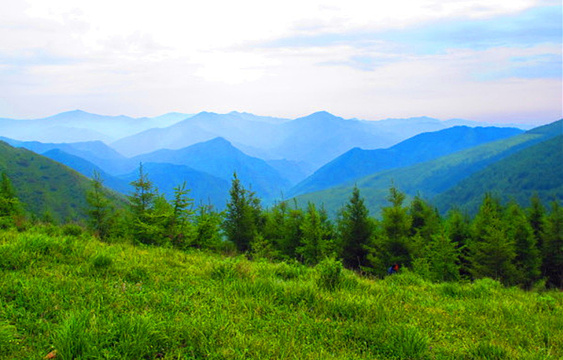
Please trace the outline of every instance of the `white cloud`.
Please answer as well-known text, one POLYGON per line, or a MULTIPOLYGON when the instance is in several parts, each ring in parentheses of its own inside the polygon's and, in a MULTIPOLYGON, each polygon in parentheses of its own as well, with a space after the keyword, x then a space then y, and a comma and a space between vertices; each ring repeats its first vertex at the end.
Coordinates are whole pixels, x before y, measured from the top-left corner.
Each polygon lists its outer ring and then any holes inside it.
POLYGON ((108 0, 86 1, 64 0, 0 0, 9 4, 0 15, 0 64, 0 89, 0 116, 41 116, 75 107, 102 113, 126 113, 130 115, 153 115, 174 110, 187 112, 244 110, 268 115, 299 116, 322 109, 347 117, 376 118, 419 115, 484 118, 501 114, 503 108, 528 114, 546 109, 556 112, 553 102, 560 93, 560 82, 552 79, 503 79, 493 82, 478 81, 473 75, 483 67, 503 67, 509 57, 561 51, 537 47, 460 52, 431 55, 407 55, 396 52, 391 44, 375 40, 361 47, 349 46, 345 41, 336 44, 294 48, 251 46, 290 37, 374 31, 456 19, 492 19, 496 16, 522 12, 538 3, 531 0, 463 0, 441 1, 397 0, 389 2, 351 0, 345 1, 315 1, 293 0, 274 2, 259 0, 224 1, 154 1, 108 0), (502 92, 494 96, 486 95, 493 91, 502 92))

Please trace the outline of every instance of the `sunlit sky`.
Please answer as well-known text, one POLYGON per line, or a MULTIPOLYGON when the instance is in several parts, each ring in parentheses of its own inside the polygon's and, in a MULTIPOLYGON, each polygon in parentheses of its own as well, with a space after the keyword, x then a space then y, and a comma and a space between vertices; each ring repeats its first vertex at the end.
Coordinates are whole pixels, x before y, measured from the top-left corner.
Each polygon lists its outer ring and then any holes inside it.
POLYGON ((36 118, 76 109, 107 115, 154 116, 173 111, 188 113, 244 111, 257 114, 293 118, 324 110, 346 118, 377 119, 422 116, 533 124, 547 123, 562 118, 562 6, 560 0, 462 0, 324 1, 210 0, 202 1, 86 0, 0 0, 0 117, 36 118))

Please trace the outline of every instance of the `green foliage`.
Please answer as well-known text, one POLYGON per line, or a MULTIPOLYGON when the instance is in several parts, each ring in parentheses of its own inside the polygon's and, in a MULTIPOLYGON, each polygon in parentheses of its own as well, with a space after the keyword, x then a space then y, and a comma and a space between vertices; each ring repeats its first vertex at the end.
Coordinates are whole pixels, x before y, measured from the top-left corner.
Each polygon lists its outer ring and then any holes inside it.
POLYGON ((470 258, 472 266, 471 269, 472 275, 476 278, 488 277, 502 281, 507 284, 514 284, 517 270, 514 261, 516 257, 516 251, 514 241, 507 232, 507 226, 503 219, 503 210, 498 199, 494 197, 490 194, 486 194, 480 209, 473 222, 473 237, 470 247, 471 253, 470 258))
POLYGON ((317 264, 315 268, 318 272, 318 277, 317 284, 324 289, 333 290, 337 289, 341 284, 343 280, 343 267, 341 262, 332 258, 327 257, 317 264))
POLYGON ((244 252, 250 250, 250 244, 255 240, 259 233, 259 225, 261 225, 262 219, 260 201, 251 191, 245 189, 240 182, 235 172, 233 176, 232 185, 230 192, 230 199, 227 205, 225 217, 223 224, 225 233, 228 239, 234 243, 239 251, 244 252))
POLYGON ((563 287, 563 211, 559 203, 554 201, 552 205, 551 211, 546 220, 543 239, 543 273, 547 276, 549 284, 560 288, 563 287))
POLYGON ((201 205, 198 208, 194 221, 194 237, 191 245, 197 248, 219 250, 222 242, 220 231, 222 220, 222 216, 218 213, 210 206, 201 205))
POLYGON ((115 209, 111 201, 104 191, 103 184, 103 180, 100 176, 100 174, 96 172, 91 181, 91 189, 87 192, 86 197, 89 207, 87 211, 88 217, 88 225, 93 232, 103 240, 107 240, 112 232, 115 221, 115 209))
POLYGON ((529 288, 539 279, 540 274, 541 258, 539 249, 536 240, 533 229, 527 219, 525 214, 516 203, 511 203, 506 210, 506 221, 508 228, 508 236, 514 239, 514 243, 516 254, 514 261, 517 269, 517 278, 516 282, 523 285, 524 287, 529 288))
POLYGON ((284 201, 273 206, 265 215, 265 223, 263 227, 263 236, 271 241, 276 252, 275 256, 281 259, 293 259, 297 258, 297 248, 303 235, 302 232, 302 225, 304 217, 303 211, 298 208, 292 208, 284 201))
POLYGON ((358 188, 354 187, 352 194, 347 204, 341 210, 339 215, 337 224, 339 243, 341 250, 340 255, 346 268, 359 269, 368 266, 368 257, 371 244, 372 246, 375 227, 374 221, 369 216, 369 212, 364 203, 364 199, 360 197, 360 192, 358 188))
POLYGON ((408 213, 408 208, 404 206, 405 194, 399 191, 396 187, 392 186, 389 190, 388 200, 391 205, 382 209, 381 229, 375 241, 374 248, 368 259, 374 266, 375 273, 379 275, 385 274, 389 265, 397 263, 403 266, 409 266, 412 260, 411 257, 412 248, 409 236, 411 227, 411 219, 408 213))
POLYGON ((300 244, 296 251, 302 261, 307 264, 312 265, 319 263, 325 257, 334 255, 335 249, 334 249, 332 224, 329 221, 326 212, 317 210, 314 204, 310 203, 304 216, 301 226, 301 239, 300 244))

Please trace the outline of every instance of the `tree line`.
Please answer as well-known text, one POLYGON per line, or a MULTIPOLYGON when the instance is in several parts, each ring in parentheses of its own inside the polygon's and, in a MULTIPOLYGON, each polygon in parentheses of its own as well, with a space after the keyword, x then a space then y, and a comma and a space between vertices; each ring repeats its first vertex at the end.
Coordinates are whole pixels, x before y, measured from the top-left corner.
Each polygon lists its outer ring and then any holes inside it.
MULTIPOLYGON (((128 239, 141 244, 176 247, 181 249, 196 248, 245 253, 250 257, 281 261, 295 260, 312 266, 327 258, 337 259, 347 268, 373 276, 385 276, 389 267, 395 263, 432 281, 455 281, 488 277, 499 280, 506 285, 517 285, 527 289, 544 284, 550 287, 563 287, 563 212, 558 201, 553 201, 547 209, 535 195, 526 209, 514 202, 504 205, 492 194, 485 194, 477 214, 472 217, 458 209, 451 210, 444 217, 419 195, 407 203, 405 194, 392 185, 387 196, 388 206, 382 208, 381 218, 371 217, 357 186, 334 220, 330 219, 326 211, 310 202, 304 209, 291 201, 281 201, 266 209, 254 192, 244 187, 235 172, 225 210, 220 212, 208 205, 195 206, 185 183, 176 188, 172 200, 167 200, 152 183, 141 164, 138 179, 131 183, 134 189, 123 207, 112 201, 98 174, 93 177, 91 189, 87 194, 89 229, 102 240, 128 239)), ((7 177, 3 173, 0 183, 0 227, 21 216, 21 207, 7 177)))

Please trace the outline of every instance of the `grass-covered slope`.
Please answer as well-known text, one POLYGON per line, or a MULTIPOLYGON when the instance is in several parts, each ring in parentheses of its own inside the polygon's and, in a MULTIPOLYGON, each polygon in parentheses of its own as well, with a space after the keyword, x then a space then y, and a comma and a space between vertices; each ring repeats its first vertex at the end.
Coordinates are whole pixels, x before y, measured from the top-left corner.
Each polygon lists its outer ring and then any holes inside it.
POLYGON ((372 214, 377 214, 383 206, 387 205, 386 197, 389 187, 393 184, 408 195, 420 194, 424 197, 431 198, 446 191, 471 175, 509 156, 529 147, 557 136, 563 134, 563 119, 551 124, 543 126, 509 138, 488 143, 441 157, 437 159, 401 168, 387 170, 332 188, 299 196, 297 200, 303 204, 309 201, 319 204, 323 204, 328 211, 334 214, 349 198, 354 185, 358 186, 366 199, 366 203, 372 214))
POLYGON ((560 359, 563 355, 563 294, 559 292, 525 292, 516 288, 503 288, 499 283, 486 279, 470 284, 449 283, 430 284, 409 273, 394 275, 383 280, 367 280, 345 270, 339 277, 328 262, 311 269, 298 264, 253 262, 241 257, 231 258, 194 251, 188 253, 170 249, 135 247, 127 244, 107 245, 85 235, 63 235, 54 227, 21 233, 0 231, 0 356, 4 359, 41 359, 50 354, 57 359, 205 359, 543 359, 560 359), (332 287, 325 280, 336 279, 332 287))
POLYGON ((6 172, 16 190, 17 195, 27 211, 39 217, 48 212, 57 220, 73 220, 83 217, 87 206, 85 194, 90 187, 90 180, 73 170, 48 158, 22 148, 15 148, 5 143, 0 141, 0 172, 6 172))
POLYGON ((559 136, 528 148, 510 156, 472 175, 447 191, 437 196, 434 202, 439 209, 444 209, 453 204, 472 213, 476 212, 482 200, 483 193, 490 192, 504 201, 513 200, 523 205, 528 203, 533 194, 537 194, 544 204, 554 200, 561 202, 563 198, 563 136, 559 136))

